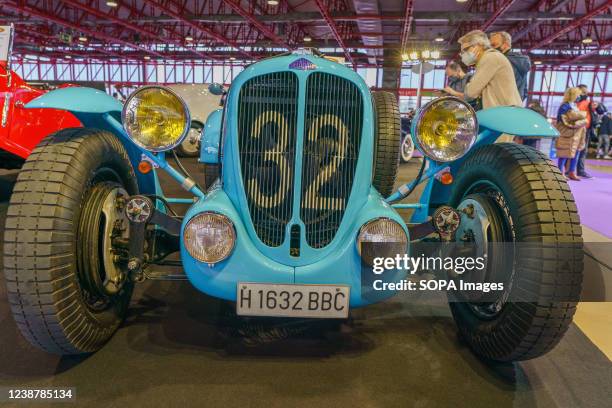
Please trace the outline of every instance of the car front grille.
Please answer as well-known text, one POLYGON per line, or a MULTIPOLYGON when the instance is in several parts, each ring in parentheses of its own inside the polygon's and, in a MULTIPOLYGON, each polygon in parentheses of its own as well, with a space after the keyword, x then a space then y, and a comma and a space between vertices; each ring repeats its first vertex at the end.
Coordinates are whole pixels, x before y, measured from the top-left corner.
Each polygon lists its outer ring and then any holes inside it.
POLYGON ((238 113, 238 129, 240 161, 245 192, 252 221, 258 237, 267 245, 273 247, 280 246, 284 241, 286 227, 292 216, 293 190, 295 159, 298 91, 298 81, 296 75, 290 72, 281 72, 257 76, 247 81, 240 90, 238 113))
POLYGON ((359 150, 363 119, 363 104, 360 92, 355 84, 337 76, 325 73, 314 73, 308 77, 306 96, 305 132, 304 140, 300 216, 306 227, 306 240, 311 247, 318 248, 326 246, 334 237, 340 225, 353 184, 359 150))
MULTIPOLYGON (((298 199, 294 193, 298 120, 299 92, 297 76, 291 72, 280 72, 256 76, 245 82, 240 91, 238 102, 238 142, 243 184, 250 214, 256 234, 264 244, 273 247, 281 246, 285 240, 287 227, 293 216, 292 208, 294 200, 298 199)), ((308 76, 304 98, 305 104, 299 216, 304 224, 307 244, 315 249, 325 247, 334 237, 341 223, 353 184, 360 144, 363 122, 363 102, 361 92, 353 82, 331 74, 315 72, 308 76)), ((296 237, 292 229, 291 246, 294 250, 296 237)))

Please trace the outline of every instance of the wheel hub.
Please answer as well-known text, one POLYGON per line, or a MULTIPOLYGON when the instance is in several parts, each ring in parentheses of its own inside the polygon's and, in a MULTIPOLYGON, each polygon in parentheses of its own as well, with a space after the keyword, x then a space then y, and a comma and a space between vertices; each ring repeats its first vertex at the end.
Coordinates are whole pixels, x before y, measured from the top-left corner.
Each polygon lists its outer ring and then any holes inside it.
POLYGON ((461 214, 461 223, 456 235, 457 241, 462 241, 474 246, 473 251, 473 257, 485 257, 487 267, 480 272, 472 271, 468 279, 472 282, 496 282, 505 281, 505 290, 493 301, 484 301, 484 294, 471 292, 463 294, 464 299, 468 301, 470 307, 476 315, 484 319, 490 319, 500 313, 507 299, 509 280, 505 275, 508 261, 502 243, 512 241, 512 237, 508 233, 511 229, 511 221, 505 217, 504 200, 496 192, 493 197, 490 193, 473 194, 465 197, 458 207, 461 214))
POLYGON ((124 198, 130 196, 125 189, 119 187, 113 189, 107 196, 103 202, 101 211, 105 218, 103 234, 102 250, 104 255, 103 260, 105 275, 102 285, 106 294, 112 295, 118 292, 125 281, 126 277, 120 266, 120 257, 117 253, 117 249, 114 245, 115 242, 129 239, 129 224, 124 209, 124 198))
POLYGON ((129 195, 125 189, 116 183, 103 182, 93 186, 89 191, 83 203, 82 209, 79 220, 79 231, 77 239, 77 256, 78 274, 84 298, 90 307, 94 310, 100 310, 107 307, 111 297, 119 293, 126 281, 125 265, 127 261, 126 251, 129 244, 129 223, 125 214, 125 200, 129 195))

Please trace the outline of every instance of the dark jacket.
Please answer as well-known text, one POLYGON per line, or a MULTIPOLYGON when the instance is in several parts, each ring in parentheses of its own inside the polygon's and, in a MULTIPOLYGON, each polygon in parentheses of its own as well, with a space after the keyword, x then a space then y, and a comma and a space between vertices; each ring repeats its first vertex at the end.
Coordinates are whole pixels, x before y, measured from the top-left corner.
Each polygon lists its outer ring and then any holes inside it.
POLYGON ((602 118, 599 129, 599 135, 612 135, 612 114, 609 113, 607 114, 602 115, 602 118))
POLYGON ((515 52, 509 51, 504 54, 508 59, 512 66, 514 73, 516 84, 521 98, 523 101, 527 97, 528 91, 528 83, 527 78, 529 71, 531 67, 531 63, 529 57, 525 55, 515 52))
POLYGON ((469 81, 473 74, 469 73, 462 78, 456 77, 449 77, 448 82, 448 86, 455 91, 459 92, 464 93, 465 87, 466 85, 469 81))

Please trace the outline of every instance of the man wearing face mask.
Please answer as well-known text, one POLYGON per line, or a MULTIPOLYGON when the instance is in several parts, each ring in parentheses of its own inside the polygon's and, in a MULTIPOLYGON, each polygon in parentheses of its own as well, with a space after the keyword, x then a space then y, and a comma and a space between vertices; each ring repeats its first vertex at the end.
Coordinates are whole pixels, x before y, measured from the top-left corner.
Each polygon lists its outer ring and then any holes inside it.
POLYGON ((531 65, 529 57, 525 55, 511 51, 511 44, 512 38, 510 34, 504 31, 491 33, 489 38, 490 40, 491 46, 501 52, 509 61, 513 69, 516 84, 522 101, 526 99, 528 91, 528 83, 527 78, 531 65))
POLYGON ((487 36, 482 30, 474 30, 458 39, 461 49, 461 59, 464 64, 470 66, 475 65, 475 71, 472 78, 464 89, 465 98, 470 99, 482 98, 482 104, 484 109, 497 106, 521 106, 522 102, 516 84, 511 64, 505 56, 491 47, 487 36))

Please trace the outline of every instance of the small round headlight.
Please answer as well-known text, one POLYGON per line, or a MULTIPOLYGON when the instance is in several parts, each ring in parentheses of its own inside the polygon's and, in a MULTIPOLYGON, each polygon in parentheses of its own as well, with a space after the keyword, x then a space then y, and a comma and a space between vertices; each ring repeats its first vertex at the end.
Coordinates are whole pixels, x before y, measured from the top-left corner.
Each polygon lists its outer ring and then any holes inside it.
POLYGON ((189 111, 184 101, 172 91, 164 87, 154 86, 146 86, 133 92, 125 103, 122 114, 123 125, 128 135, 134 143, 146 150, 157 152, 170 150, 179 145, 188 133, 191 121, 189 111))
POLYGON ((366 264, 371 265, 374 257, 394 257, 399 254, 404 255, 407 249, 407 236, 401 225, 395 221, 388 218, 379 218, 368 222, 361 227, 357 240, 357 249, 362 259, 366 264))
POLYGON ((413 130, 420 148, 426 156, 436 161, 445 162, 457 160, 469 151, 476 139, 478 132, 478 124, 475 112, 469 104, 462 100, 454 97, 442 97, 428 103, 415 115, 413 130))
POLYGON ((224 260, 231 254, 235 245, 236 237, 235 227, 229 218, 221 214, 210 212, 204 212, 190 219, 185 227, 183 240, 186 249, 191 256, 199 261, 211 264, 214 264, 224 260))

